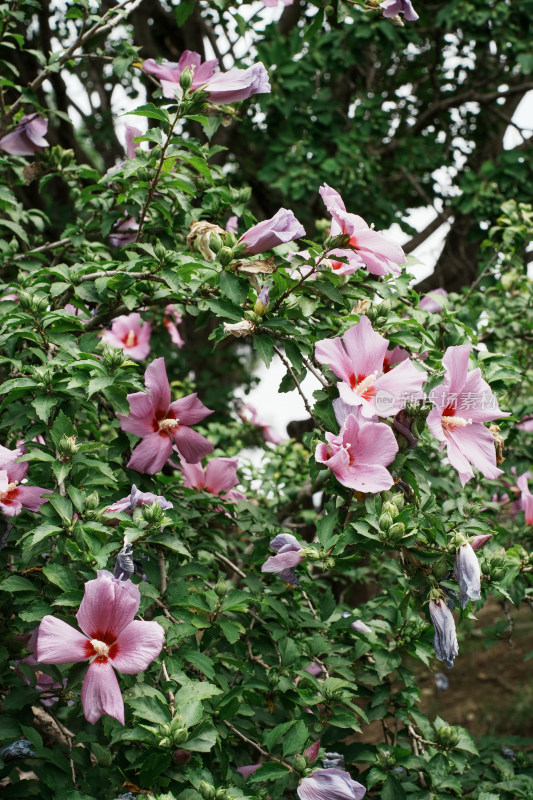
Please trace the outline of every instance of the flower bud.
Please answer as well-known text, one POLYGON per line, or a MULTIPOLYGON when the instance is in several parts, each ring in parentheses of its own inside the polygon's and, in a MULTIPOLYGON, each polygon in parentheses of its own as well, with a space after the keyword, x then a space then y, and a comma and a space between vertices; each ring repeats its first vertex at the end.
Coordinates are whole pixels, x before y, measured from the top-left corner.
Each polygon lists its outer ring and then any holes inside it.
POLYGON ((187 729, 183 728, 179 728, 173 733, 172 738, 174 744, 177 745, 184 744, 182 743, 186 742, 189 736, 187 729))
POLYGON ((340 248, 345 248, 349 246, 350 238, 349 234, 342 233, 332 237, 328 239, 325 243, 325 248, 328 250, 332 250, 340 248))
POLYGON ((209 246, 211 250, 215 253, 217 253, 221 250, 224 245, 224 243, 221 237, 217 231, 213 231, 210 235, 209 240, 209 246))
POLYGON ((234 258, 234 250, 228 247, 224 246, 218 250, 217 255, 217 259, 220 264, 225 267, 229 265, 234 258))
POLYGON ((199 785, 198 790, 203 799, 204 800, 215 800, 215 794, 216 794, 214 786, 202 780, 199 785))
POLYGON ((148 505, 143 505, 141 511, 143 519, 147 522, 154 525, 159 524, 162 522, 164 516, 164 512, 157 502, 153 502, 152 504, 148 505))
POLYGON ((296 771, 300 772, 307 767, 307 761, 303 756, 299 755, 295 755, 293 759, 293 766, 296 771))
POLYGON ((387 534, 388 540, 392 543, 396 543, 400 541, 404 537, 405 531, 405 525, 402 523, 395 523, 388 529, 387 534))
POLYGON ((269 306, 269 289, 268 285, 264 285, 261 290, 258 296, 255 304, 253 310, 256 315, 262 316, 268 312, 269 306))
POLYGON ((193 82, 194 76, 193 71, 190 66, 186 66, 179 78, 179 83, 181 88, 185 93, 189 90, 193 82))
POLYGON ((389 512, 385 512, 380 516, 379 521, 379 526, 382 531, 388 531, 393 525, 393 518, 389 512))
POLYGON ((58 451, 61 456, 69 457, 73 455, 78 452, 80 446, 76 444, 76 436, 67 436, 63 434, 60 439, 58 445, 58 451))
POLYGON ((156 257, 159 261, 163 261, 165 259, 166 253, 166 249, 162 243, 161 242, 157 242, 154 246, 154 252, 156 257))
POLYGON ((92 493, 88 495, 85 499, 85 508, 89 510, 94 510, 98 507, 99 501, 99 496, 97 491, 93 491, 92 493))
POLYGON ((400 511, 404 508, 405 504, 405 500, 404 495, 398 492, 399 493, 395 493, 392 499, 393 504, 394 504, 398 511, 400 511))
POLYGON ((237 338, 241 338, 250 335, 255 331, 256 326, 252 321, 245 319, 237 323, 224 323, 224 332, 227 334, 231 334, 237 338))
POLYGON ((269 685, 273 688, 277 687, 279 683, 279 675, 272 670, 268 674, 268 681, 269 685))
POLYGON ((437 738, 437 743, 442 747, 446 749, 453 748, 460 741, 460 733, 452 726, 443 726, 438 730, 436 738, 437 738))
POLYGON ((221 787, 216 791, 215 796, 215 800, 227 800, 228 796, 228 794, 225 788, 221 787))
POLYGON ((171 744, 170 739, 166 737, 162 739, 161 739, 159 743, 159 747, 164 748, 166 748, 170 746, 171 744))
POLYGON ((191 753, 187 749, 180 748, 174 752, 173 757, 174 762, 179 765, 185 765, 189 761, 191 757, 191 753))
POLYGON ((18 298, 20 307, 24 310, 33 310, 33 298, 31 294, 23 290, 18 290, 18 298))
POLYGON ((124 353, 122 350, 109 347, 106 346, 103 351, 102 362, 103 364, 108 370, 113 371, 121 366, 125 362, 124 353))
POLYGON ((218 597, 222 599, 226 595, 227 591, 227 583, 223 580, 219 580, 216 585, 215 587, 215 591, 218 597))

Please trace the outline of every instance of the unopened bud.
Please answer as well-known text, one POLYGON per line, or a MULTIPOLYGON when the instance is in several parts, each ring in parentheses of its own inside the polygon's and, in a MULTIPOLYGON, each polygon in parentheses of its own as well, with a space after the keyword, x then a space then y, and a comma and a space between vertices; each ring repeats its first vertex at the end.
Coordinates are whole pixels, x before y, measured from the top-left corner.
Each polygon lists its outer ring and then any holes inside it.
POLYGON ((212 251, 217 254, 222 248, 224 244, 222 239, 220 235, 216 232, 211 232, 209 239, 209 246, 212 251))
POLYGON ((215 796, 215 800, 225 800, 228 796, 227 792, 225 788, 221 787, 216 791, 215 796))
POLYGON ((76 444, 76 436, 67 436, 63 434, 60 439, 58 445, 58 450, 61 456, 71 456, 78 452, 80 446, 76 444))
POLYGON ((170 746, 171 744, 170 739, 166 737, 162 739, 161 739, 159 743, 159 747, 164 748, 166 748, 170 746))
POLYGON ((203 799, 204 800, 215 800, 215 794, 216 794, 214 786, 202 780, 199 785, 198 790, 203 799))
POLYGON ((391 300, 383 300, 377 307, 377 311, 380 317, 387 317, 391 310, 391 300))
POLYGON ((88 495, 85 499, 85 507, 89 510, 94 510, 98 507, 99 501, 99 496, 97 491, 93 491, 92 493, 88 495))
POLYGON ((296 771, 300 772, 307 767, 307 763, 306 758, 301 755, 295 755, 293 759, 293 766, 296 771))
POLYGON ((187 741, 189 735, 187 729, 183 728, 179 728, 173 733, 172 737, 174 745, 180 745, 187 741))
POLYGON ((268 681, 269 685, 273 688, 277 688, 279 681, 279 676, 280 675, 276 674, 273 670, 268 673, 268 681))
POLYGON ((125 359, 123 350, 109 347, 105 347, 103 352, 102 361, 103 364, 108 370, 112 371, 118 368, 123 364, 125 359))
POLYGON ((350 242, 350 238, 349 234, 342 233, 337 235, 330 238, 326 241, 325 246, 328 250, 333 250, 339 248, 344 248, 348 246, 350 242))
POLYGON ((20 307, 25 310, 32 310, 33 306, 33 299, 31 294, 23 290, 18 290, 18 298, 20 307))
POLYGON ((452 726, 442 726, 437 733, 437 743, 442 747, 447 749, 452 748, 460 741, 460 733, 452 726))
POLYGON ((398 508, 394 502, 388 499, 383 505, 383 512, 389 513, 394 520, 399 512, 398 508))
POLYGON ((144 520, 149 523, 154 524, 158 524, 162 522, 164 516, 164 512, 157 502, 153 502, 152 504, 148 505, 143 505, 141 513, 144 520))
POLYGON ((215 587, 215 591, 218 597, 221 598, 225 597, 225 596, 227 592, 227 583, 223 580, 219 580, 216 585, 215 587))
POLYGON ((179 78, 179 82, 180 86, 184 92, 187 92, 193 83, 194 75, 193 71, 190 66, 186 66, 179 78))
POLYGON ((191 757, 191 753, 187 749, 180 748, 174 752, 173 757, 174 762, 179 765, 185 765, 189 761, 191 757))
POLYGON ((166 255, 166 249, 162 243, 161 242, 157 242, 154 246, 154 252, 156 257, 159 261, 163 261, 166 255))
POLYGON ((218 250, 217 255, 217 259, 220 264, 225 267, 230 264, 234 257, 234 250, 228 247, 224 246, 218 250))
POLYGON ((392 527, 393 523, 393 518, 389 512, 385 512, 380 516, 379 521, 379 525, 380 529, 384 531, 388 531, 392 527))
POLYGON ((390 528, 379 537, 381 540, 386 542, 390 544, 396 544, 401 541, 404 536, 405 532, 405 525, 402 523, 394 523, 390 528))
POLYGON ((261 290, 258 296, 255 304, 253 310, 256 315, 262 316, 268 312, 269 306, 269 288, 266 284, 261 290))
POLYGON ((400 511, 404 508, 405 502, 404 494, 396 493, 393 497, 392 501, 397 509, 400 511))

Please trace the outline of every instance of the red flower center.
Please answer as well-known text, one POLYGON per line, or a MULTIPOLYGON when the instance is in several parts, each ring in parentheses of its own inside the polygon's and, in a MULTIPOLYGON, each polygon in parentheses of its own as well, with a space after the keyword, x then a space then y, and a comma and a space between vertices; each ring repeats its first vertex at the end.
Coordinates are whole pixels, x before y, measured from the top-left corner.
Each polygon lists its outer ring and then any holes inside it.
POLYGON ((126 347, 131 348, 137 346, 138 342, 138 338, 134 330, 131 328, 126 337, 121 340, 126 347))
POLYGON ((0 492, 0 501, 5 502, 6 500, 9 502, 15 499, 17 492, 18 494, 17 486, 17 482, 10 482, 8 485, 7 490, 3 492, 0 492))
POLYGON ((92 658, 99 663, 105 663, 110 659, 115 658, 119 650, 114 636, 108 632, 104 633, 96 632, 93 638, 87 641, 85 647, 85 654, 88 658, 92 658))
POLYGON ((364 399, 369 400, 376 394, 376 390, 373 385, 377 375, 377 371, 368 376, 360 374, 356 377, 354 373, 349 376, 349 383, 352 390, 364 399))

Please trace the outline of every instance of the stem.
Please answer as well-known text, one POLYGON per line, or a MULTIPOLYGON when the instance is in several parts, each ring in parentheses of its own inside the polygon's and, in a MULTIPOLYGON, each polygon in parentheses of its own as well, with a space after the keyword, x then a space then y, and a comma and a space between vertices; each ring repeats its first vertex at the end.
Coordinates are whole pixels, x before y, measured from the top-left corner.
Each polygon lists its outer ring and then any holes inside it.
POLYGON ((215 557, 223 562, 242 578, 247 578, 246 574, 229 559, 225 556, 218 552, 214 552, 215 557))
POLYGON ((292 377, 298 391, 303 400, 306 409, 313 420, 314 423, 323 433, 325 430, 321 423, 315 417, 309 405, 308 401, 294 372, 289 362, 285 356, 276 345, 274 346, 274 350, 280 358, 292 377))
POLYGON ((166 566, 164 551, 160 548, 157 548, 157 555, 159 567, 160 575, 160 591, 163 595, 168 585, 167 581, 166 566))
POLYGON ((15 262, 23 260, 29 256, 33 255, 35 253, 45 252, 68 244, 72 241, 70 237, 66 237, 66 238, 53 242, 45 244, 41 246, 11 257, 11 260, 15 262))
POLYGON ((266 758, 271 761, 274 761, 283 765, 292 772, 296 772, 293 767, 285 761, 274 756, 266 751, 257 743, 247 737, 238 730, 230 723, 228 721, 224 720, 225 725, 244 741, 256 749, 266 758))
POLYGON ((145 222, 147 212, 154 195, 165 160, 165 155, 171 140, 174 129, 181 115, 181 106, 178 106, 178 110, 170 126, 166 141, 162 148, 161 154, 154 178, 151 182, 147 197, 141 212, 139 222, 139 227, 135 241, 135 243, 139 242, 142 236, 143 227, 145 222))

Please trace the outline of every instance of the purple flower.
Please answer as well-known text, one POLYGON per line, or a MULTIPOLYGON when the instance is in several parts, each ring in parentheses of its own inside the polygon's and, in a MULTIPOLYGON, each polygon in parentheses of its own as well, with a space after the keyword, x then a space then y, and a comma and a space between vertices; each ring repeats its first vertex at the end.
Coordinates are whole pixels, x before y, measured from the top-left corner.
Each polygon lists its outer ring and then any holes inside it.
POLYGON ((472 549, 475 550, 480 549, 492 538, 493 534, 486 534, 484 535, 479 535, 475 536, 471 542, 472 549))
POLYGON ((270 93, 271 89, 267 72, 263 63, 259 62, 244 70, 234 67, 224 73, 220 72, 214 74, 207 84, 206 89, 208 93, 210 102, 217 104, 228 104, 247 99, 253 95, 261 93, 270 93))
POLYGON ((153 59, 146 59, 143 64, 144 71, 153 75, 161 80, 164 96, 173 99, 175 95, 175 89, 179 84, 179 78, 187 66, 193 71, 193 81, 190 88, 193 91, 204 85, 209 81, 218 65, 218 59, 211 60, 201 63, 201 55, 193 51, 187 51, 183 52, 178 62, 168 62, 165 64, 159 64, 153 59))
POLYGON ((145 505, 150 505, 156 501, 162 510, 173 509, 173 504, 161 496, 156 495, 150 492, 142 492, 138 490, 135 484, 132 484, 130 495, 116 502, 108 507, 104 512, 106 514, 121 513, 125 513, 133 516, 135 508, 145 505))
POLYGON ((437 601, 430 599, 429 606, 429 610, 431 618, 435 631, 433 644, 435 652, 436 658, 446 663, 447 667, 452 669, 454 659, 458 654, 458 646, 454 619, 452 614, 446 603, 442 598, 437 601))
POLYGON ((405 20, 410 21, 415 21, 419 19, 419 15, 416 13, 410 0, 385 0, 379 4, 385 18, 391 18, 400 14, 404 15, 405 20))
POLYGON ((441 288, 437 288, 423 297, 419 303, 419 308, 420 308, 429 312, 438 313, 442 312, 444 307, 436 295, 440 295, 444 297, 448 296, 447 291, 441 288))
POLYGON ((48 127, 48 120, 40 117, 36 114, 24 116, 14 131, 8 133, 0 139, 0 149, 12 155, 19 155, 26 156, 41 152, 50 145, 45 138, 48 127))
POLYGON ((246 499, 245 495, 233 489, 239 482, 237 475, 238 458, 214 457, 208 463, 204 469, 200 463, 190 464, 182 460, 180 470, 184 477, 185 487, 194 488, 219 495, 224 499, 235 502, 240 499, 246 499))
POLYGON ((350 622, 350 627, 354 629, 357 633, 368 634, 372 633, 372 629, 361 620, 357 620, 351 623, 350 622))
POLYGON ((299 583, 293 568, 303 561, 305 557, 303 547, 292 534, 281 533, 277 535, 270 543, 270 547, 276 551, 277 556, 270 556, 262 566, 261 571, 269 573, 278 573, 282 579, 289 584, 294 585, 299 583))
POLYGON ((466 607, 469 599, 475 601, 480 600, 480 593, 481 571, 478 559, 472 547, 469 543, 461 544, 456 553, 454 568, 454 577, 458 582, 460 586, 460 602, 463 609, 466 607))
POLYGON ((245 254, 254 255, 264 252, 283 243, 289 242, 306 235, 305 230, 296 218, 293 212, 282 207, 272 218, 261 222, 251 228, 239 239, 239 243, 244 243, 246 247, 245 254))
POLYGON ((125 127, 125 134, 126 152, 128 158, 136 158, 136 149, 141 145, 134 143, 133 139, 143 135, 143 132, 139 129, 133 126, 126 124, 125 127))
POLYGON ((353 780, 348 772, 334 768, 314 770, 309 777, 303 779, 296 790, 300 800, 362 800, 366 792, 365 787, 353 780))
POLYGON ((112 233, 109 234, 109 240, 111 245, 115 247, 122 247, 128 244, 134 243, 136 239, 138 230, 138 223, 136 219, 128 215, 125 219, 120 219, 114 224, 112 233))

